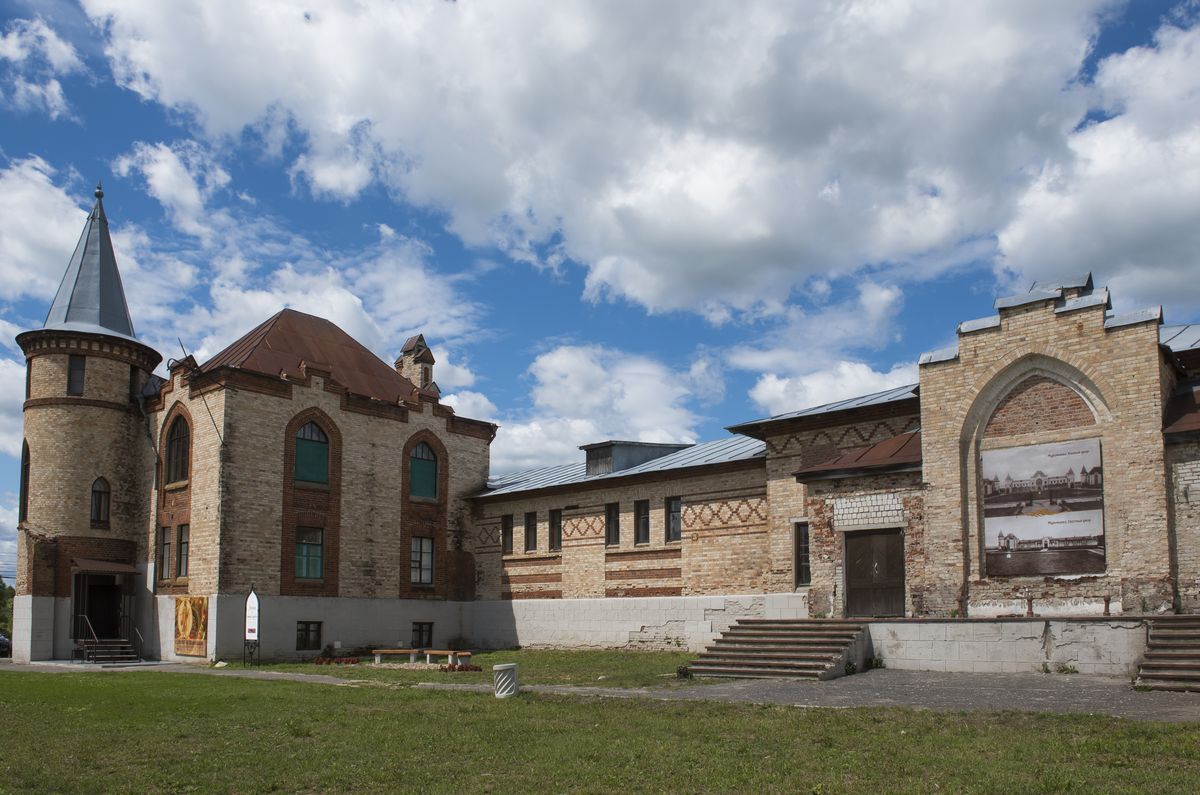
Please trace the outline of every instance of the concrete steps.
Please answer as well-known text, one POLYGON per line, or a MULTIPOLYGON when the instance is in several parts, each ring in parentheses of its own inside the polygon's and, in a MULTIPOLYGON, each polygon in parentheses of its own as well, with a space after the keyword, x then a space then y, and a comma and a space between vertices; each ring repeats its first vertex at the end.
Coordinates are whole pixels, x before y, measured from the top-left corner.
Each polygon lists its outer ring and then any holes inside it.
POLYGON ((114 639, 82 640, 85 662, 107 665, 129 663, 135 663, 140 661, 131 643, 125 639, 114 639))
POLYGON ((847 651, 864 634, 865 624, 853 621, 815 620, 740 619, 709 646, 689 667, 695 675, 719 677, 760 678, 828 679, 843 674, 847 651))
POLYGON ((1152 689, 1200 692, 1200 616, 1163 616, 1149 620, 1150 628, 1148 634, 1147 652, 1139 668, 1136 685, 1152 689))

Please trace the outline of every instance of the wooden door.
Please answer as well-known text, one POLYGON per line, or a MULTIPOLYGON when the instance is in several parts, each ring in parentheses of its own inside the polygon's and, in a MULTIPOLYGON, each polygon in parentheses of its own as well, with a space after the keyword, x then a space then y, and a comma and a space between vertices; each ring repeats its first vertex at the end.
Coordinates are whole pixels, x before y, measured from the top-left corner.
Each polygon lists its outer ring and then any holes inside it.
POLYGON ((846 615, 851 616, 903 616, 905 599, 903 534, 899 529, 850 532, 845 534, 846 572, 846 615))

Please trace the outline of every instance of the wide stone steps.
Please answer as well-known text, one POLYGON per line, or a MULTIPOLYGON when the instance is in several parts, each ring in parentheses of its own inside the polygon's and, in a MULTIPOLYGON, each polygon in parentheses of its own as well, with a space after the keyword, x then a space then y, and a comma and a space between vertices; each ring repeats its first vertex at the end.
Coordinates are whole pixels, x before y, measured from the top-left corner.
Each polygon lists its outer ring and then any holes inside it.
POLYGON ((1166 616, 1151 619, 1147 645, 1148 650, 1140 666, 1136 685, 1152 689, 1200 692, 1200 616, 1166 616))
POLYGON ((722 634, 689 667, 695 675, 720 677, 828 679, 841 674, 847 649, 862 635, 865 626, 858 622, 818 620, 742 619, 722 634))

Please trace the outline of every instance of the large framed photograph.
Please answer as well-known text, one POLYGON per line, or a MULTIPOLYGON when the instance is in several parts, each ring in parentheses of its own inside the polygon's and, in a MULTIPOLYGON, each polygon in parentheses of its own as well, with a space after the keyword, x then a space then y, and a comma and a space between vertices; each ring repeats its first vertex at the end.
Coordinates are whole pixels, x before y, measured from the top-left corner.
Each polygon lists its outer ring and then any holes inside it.
POLYGON ((1103 511, 1103 475, 1100 440, 1092 439, 983 451, 982 460, 986 576, 1068 575, 1098 573, 1106 571, 1103 511))

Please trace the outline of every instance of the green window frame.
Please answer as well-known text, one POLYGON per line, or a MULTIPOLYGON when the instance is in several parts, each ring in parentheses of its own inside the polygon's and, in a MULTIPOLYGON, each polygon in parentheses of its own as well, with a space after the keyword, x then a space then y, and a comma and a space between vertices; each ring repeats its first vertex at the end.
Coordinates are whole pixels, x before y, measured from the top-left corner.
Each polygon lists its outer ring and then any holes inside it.
POLYGON ((327 435, 317 423, 309 422, 300 428, 295 437, 294 481, 329 484, 329 443, 327 435))
POLYGON ((437 457, 429 444, 422 442, 414 447, 410 455, 409 482, 409 493, 410 497, 429 499, 437 499, 438 463, 437 457))
POLYGON ((323 550, 324 532, 322 528, 297 527, 295 535, 295 579, 315 580, 323 578, 323 550))

